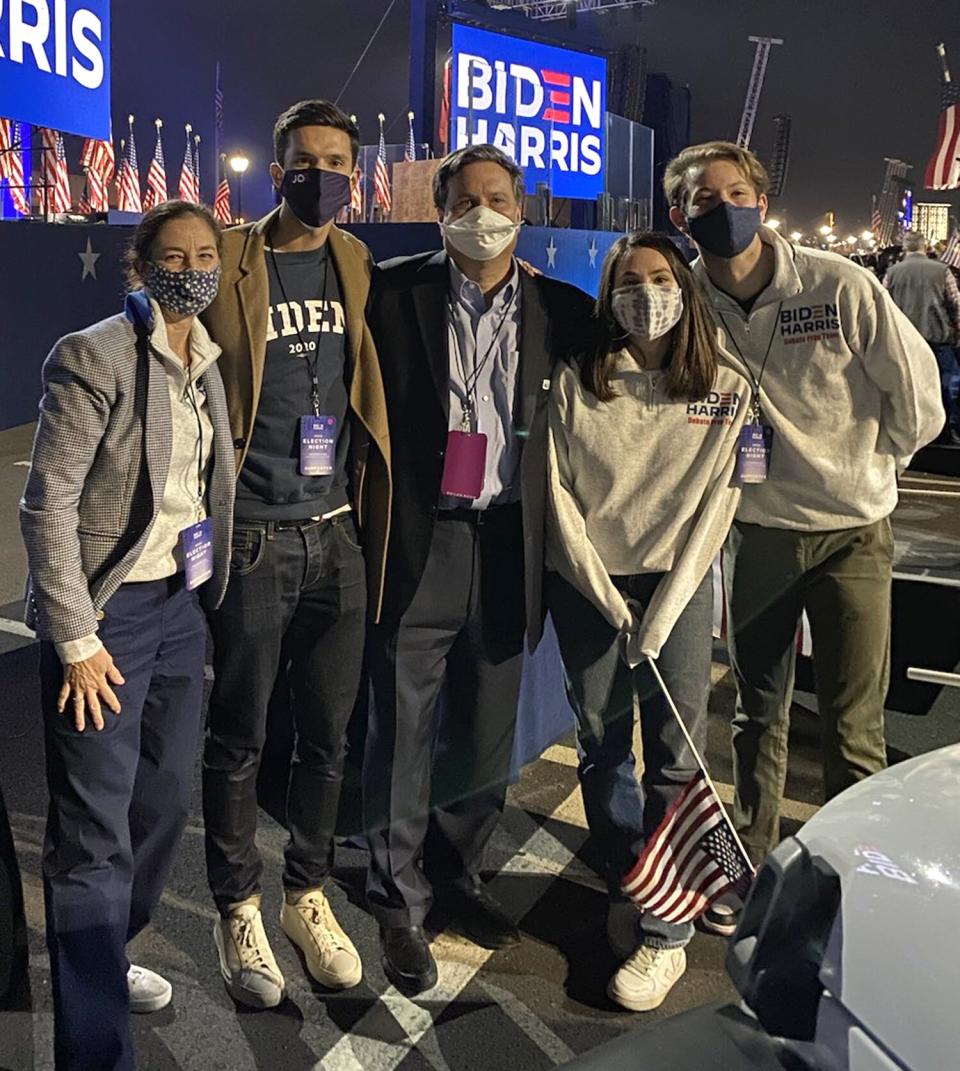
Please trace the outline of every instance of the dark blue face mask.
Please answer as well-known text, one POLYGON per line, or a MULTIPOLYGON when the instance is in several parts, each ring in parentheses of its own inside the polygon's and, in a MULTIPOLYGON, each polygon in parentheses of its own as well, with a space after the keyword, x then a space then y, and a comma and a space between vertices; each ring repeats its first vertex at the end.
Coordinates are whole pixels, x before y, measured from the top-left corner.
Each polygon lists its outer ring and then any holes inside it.
POLYGON ((341 173, 315 168, 286 170, 279 191, 293 213, 306 227, 314 229, 321 227, 335 218, 340 209, 351 202, 350 176, 341 173))
POLYGON ((691 237, 704 251, 721 258, 730 259, 741 253, 749 247, 762 223, 760 209, 756 206, 738 206, 722 201, 710 211, 698 216, 686 218, 691 237))

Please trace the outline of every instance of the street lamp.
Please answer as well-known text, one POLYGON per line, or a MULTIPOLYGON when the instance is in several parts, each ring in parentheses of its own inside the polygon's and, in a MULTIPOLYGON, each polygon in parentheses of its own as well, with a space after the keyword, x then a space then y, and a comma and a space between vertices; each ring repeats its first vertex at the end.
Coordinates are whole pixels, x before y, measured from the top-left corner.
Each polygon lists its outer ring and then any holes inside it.
POLYGON ((243 176, 249 168, 249 159, 245 156, 241 154, 235 154, 229 158, 229 165, 237 177, 238 187, 238 222, 243 222, 242 193, 242 184, 243 176))
POLYGON ((860 236, 862 241, 869 242, 874 236, 873 232, 869 229, 863 231, 860 236))
POLYGON ((781 221, 776 218, 770 218, 766 220, 766 225, 770 228, 775 230, 779 229, 781 225, 781 221))
POLYGON ((793 231, 790 236, 793 241, 798 243, 802 240, 803 236, 802 232, 798 231, 793 231))
POLYGON ((829 225, 823 224, 819 229, 819 234, 825 238, 832 233, 832 229, 829 225))

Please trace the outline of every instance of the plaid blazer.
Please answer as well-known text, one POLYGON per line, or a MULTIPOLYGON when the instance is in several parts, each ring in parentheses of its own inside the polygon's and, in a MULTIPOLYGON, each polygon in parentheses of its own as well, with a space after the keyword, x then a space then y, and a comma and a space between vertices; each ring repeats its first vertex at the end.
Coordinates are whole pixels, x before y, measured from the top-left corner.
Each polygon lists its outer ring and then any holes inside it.
MULTIPOLYGON (((20 523, 30 568, 24 621, 44 640, 64 642, 95 633, 103 609, 141 554, 163 501, 172 447, 172 426, 167 374, 159 357, 150 351, 143 299, 131 294, 126 311, 59 340, 43 365, 43 392, 30 472, 20 506, 20 523)), ((214 577, 200 590, 204 603, 215 607, 222 599, 228 576, 235 480, 234 454, 227 407, 221 378, 215 362, 200 377, 214 430, 213 466, 208 481, 208 509, 214 523, 214 577)))

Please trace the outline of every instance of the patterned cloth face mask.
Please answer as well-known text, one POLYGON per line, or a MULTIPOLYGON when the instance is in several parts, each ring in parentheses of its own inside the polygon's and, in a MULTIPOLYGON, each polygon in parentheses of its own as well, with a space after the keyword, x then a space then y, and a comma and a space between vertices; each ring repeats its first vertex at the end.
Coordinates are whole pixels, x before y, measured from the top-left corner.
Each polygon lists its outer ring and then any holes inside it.
POLYGON ((679 287, 666 287, 655 284, 636 284, 615 289, 613 293, 612 308, 617 321, 629 335, 645 341, 654 341, 669 332, 679 321, 683 310, 682 292, 679 287))
POLYGON ((181 316, 196 316, 207 308, 217 296, 221 274, 220 265, 211 271, 188 269, 173 271, 157 264, 150 264, 145 274, 144 283, 151 295, 163 309, 181 316))

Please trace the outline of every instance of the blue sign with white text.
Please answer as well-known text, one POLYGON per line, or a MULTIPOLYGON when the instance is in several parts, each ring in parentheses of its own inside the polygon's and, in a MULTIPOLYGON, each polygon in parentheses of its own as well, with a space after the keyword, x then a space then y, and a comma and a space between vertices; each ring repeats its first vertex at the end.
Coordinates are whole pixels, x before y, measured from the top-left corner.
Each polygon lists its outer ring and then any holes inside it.
POLYGON ((87 137, 106 139, 110 134, 110 0, 0 0, 0 100, 4 117, 87 137))
POLYGON ((604 58, 455 24, 453 34, 453 81, 451 105, 451 145, 455 149, 476 143, 491 143, 506 152, 524 169, 528 193, 534 192, 538 183, 547 182, 556 197, 592 199, 604 191, 606 66, 604 58))

